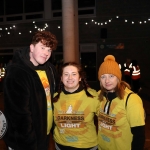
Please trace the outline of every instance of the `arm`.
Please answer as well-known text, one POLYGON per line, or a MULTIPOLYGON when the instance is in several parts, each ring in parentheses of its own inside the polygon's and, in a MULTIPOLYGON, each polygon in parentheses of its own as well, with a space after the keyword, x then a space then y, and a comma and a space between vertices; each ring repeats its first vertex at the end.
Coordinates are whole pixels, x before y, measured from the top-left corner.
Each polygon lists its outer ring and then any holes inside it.
POLYGON ((4 91, 5 111, 7 115, 8 123, 8 129, 9 127, 11 131, 10 136, 14 136, 13 138, 15 139, 15 143, 18 149, 25 150, 29 149, 32 150, 36 150, 37 148, 37 144, 35 132, 33 126, 31 110, 30 105, 30 95, 29 80, 27 75, 19 74, 19 72, 17 76, 17 74, 13 75, 16 77, 12 77, 14 76, 12 75, 8 77, 8 75, 5 80, 4 91))
POLYGON ((135 127, 131 127, 131 131, 133 135, 132 146, 132 150, 143 150, 144 149, 145 139, 145 126, 139 126, 135 127))
POLYGON ((136 94, 131 94, 131 95, 128 100, 127 109, 126 107, 127 111, 127 118, 129 122, 131 128, 131 132, 133 136, 133 138, 131 144, 132 150, 143 150, 145 141, 145 123, 144 110, 141 98, 136 94))

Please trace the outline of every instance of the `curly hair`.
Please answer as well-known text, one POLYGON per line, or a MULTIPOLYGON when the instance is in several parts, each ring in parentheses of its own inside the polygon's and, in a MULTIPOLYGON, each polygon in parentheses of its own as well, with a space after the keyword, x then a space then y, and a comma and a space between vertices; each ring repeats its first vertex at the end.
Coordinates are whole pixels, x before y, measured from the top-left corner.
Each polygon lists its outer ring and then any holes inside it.
MULTIPOLYGON (((83 70, 81 65, 75 62, 68 62, 64 63, 61 67, 60 74, 62 76, 64 68, 68 66, 73 66, 77 68, 78 70, 79 75, 81 79, 81 85, 82 85, 84 90, 85 90, 87 96, 93 98, 93 96, 89 93, 87 89, 90 88, 90 87, 87 82, 86 79, 86 75, 84 71, 85 70, 83 70)), ((60 94, 62 91, 64 85, 63 84, 61 80, 59 86, 58 90, 58 94, 53 98, 53 102, 57 102, 59 98, 60 94)))
POLYGON ((31 43, 32 44, 34 45, 38 43, 39 42, 40 42, 44 45, 51 48, 53 50, 55 50, 57 47, 58 42, 55 35, 48 31, 38 31, 36 32, 35 32, 32 38, 31 43))

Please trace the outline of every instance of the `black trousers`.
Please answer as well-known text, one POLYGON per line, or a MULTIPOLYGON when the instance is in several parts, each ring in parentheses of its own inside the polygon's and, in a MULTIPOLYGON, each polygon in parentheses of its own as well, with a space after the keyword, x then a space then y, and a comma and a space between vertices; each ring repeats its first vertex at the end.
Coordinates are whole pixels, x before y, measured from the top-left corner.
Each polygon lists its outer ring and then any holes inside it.
POLYGON ((98 145, 97 147, 95 146, 96 147, 86 148, 77 148, 68 146, 64 146, 57 143, 55 143, 55 150, 98 150, 98 145))

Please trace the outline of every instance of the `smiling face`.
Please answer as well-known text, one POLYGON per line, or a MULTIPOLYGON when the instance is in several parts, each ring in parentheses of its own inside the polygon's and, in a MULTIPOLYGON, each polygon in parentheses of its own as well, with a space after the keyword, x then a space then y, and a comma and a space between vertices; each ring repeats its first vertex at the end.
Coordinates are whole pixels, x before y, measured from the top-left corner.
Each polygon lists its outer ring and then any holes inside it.
POLYGON ((111 74, 103 74, 102 76, 101 74, 100 81, 101 85, 107 90, 110 92, 114 92, 117 85, 119 81, 117 77, 111 74))
POLYGON ((72 66, 67 66, 63 68, 62 76, 61 77, 61 81, 63 82, 65 90, 69 92, 73 92, 78 89, 79 85, 79 81, 81 81, 81 79, 79 75, 78 70, 76 67, 72 66))
POLYGON ((37 65, 43 64, 50 58, 51 54, 52 51, 50 47, 47 47, 40 42, 38 42, 38 43, 34 45, 32 43, 30 46, 30 60, 34 65, 35 66, 39 66, 37 65))

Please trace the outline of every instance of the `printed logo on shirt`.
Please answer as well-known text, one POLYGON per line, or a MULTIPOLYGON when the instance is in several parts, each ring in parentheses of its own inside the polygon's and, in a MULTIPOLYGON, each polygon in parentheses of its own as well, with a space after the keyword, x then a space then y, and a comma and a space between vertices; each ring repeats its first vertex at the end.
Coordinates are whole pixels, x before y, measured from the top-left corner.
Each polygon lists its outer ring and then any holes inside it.
POLYGON ((103 140, 108 141, 106 142, 110 142, 109 138, 107 137, 110 137, 117 138, 122 136, 122 132, 118 132, 117 134, 110 133, 106 131, 112 131, 114 132, 119 131, 118 128, 118 126, 116 126, 116 114, 109 114, 109 115, 104 112, 102 111, 104 110, 101 110, 99 115, 98 118, 98 127, 102 134, 103 132, 105 135, 106 136, 102 135, 101 135, 103 140), (103 130, 104 129, 106 130, 103 130))
POLYGON ((66 112, 65 113, 61 111, 59 111, 57 118, 57 120, 59 124, 60 127, 63 128, 82 128, 86 125, 80 122, 84 121, 84 112, 73 111, 73 109, 72 105, 68 105, 70 106, 68 107, 66 112))
MULTIPOLYGON (((55 108, 55 120, 59 128, 59 132, 62 134, 77 134, 75 135, 86 134, 84 133, 88 132, 88 127, 87 129, 85 119, 89 114, 90 110, 90 106, 86 106, 88 107, 84 108, 84 111, 80 111, 83 110, 80 108, 80 106, 82 103, 83 102, 79 100, 76 100, 75 103, 66 104, 65 102, 63 103, 62 101, 61 110, 56 110, 55 108), (74 128, 78 129, 80 130, 70 130, 74 128), (79 108, 81 109, 79 110, 78 110, 79 108)), ((71 138, 70 141, 74 140, 78 140, 75 138, 71 138)))
POLYGON ((50 88, 48 80, 46 78, 42 77, 41 79, 43 86, 44 87, 47 99, 47 109, 50 110, 52 109, 51 104, 50 92, 50 88))
POLYGON ((4 136, 7 130, 7 124, 6 119, 3 113, 0 111, 0 139, 4 136))

